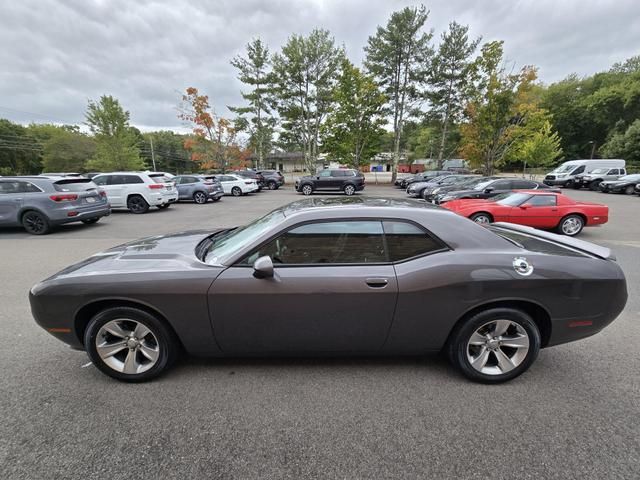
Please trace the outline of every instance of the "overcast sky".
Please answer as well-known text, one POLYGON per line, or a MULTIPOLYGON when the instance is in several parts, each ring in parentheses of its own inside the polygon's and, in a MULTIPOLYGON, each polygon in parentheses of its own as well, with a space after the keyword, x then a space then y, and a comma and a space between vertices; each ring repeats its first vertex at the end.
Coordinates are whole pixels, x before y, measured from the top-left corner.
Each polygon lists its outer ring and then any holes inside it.
MULTIPOLYGON (((238 105, 241 87, 229 62, 254 37, 259 36, 268 44, 272 52, 279 49, 291 33, 307 33, 316 26, 329 29, 354 62, 361 63, 365 42, 378 25, 385 24, 392 11, 416 3, 397 0, 236 0, 187 1, 183 0, 132 1, 118 0, 8 0, 0 3, 0 117, 19 122, 82 122, 88 99, 96 99, 102 94, 112 94, 130 111, 132 124, 144 129, 180 129, 182 123, 176 117, 176 106, 181 92, 188 86, 195 86, 208 95, 220 115, 230 115, 225 105, 238 105)), ((614 63, 640 53, 640 2, 636 0, 439 0, 425 3, 431 12, 427 26, 436 30, 435 41, 451 20, 470 25, 472 35, 488 40, 504 39, 507 58, 518 67, 527 64, 537 65, 542 81, 554 82, 573 72, 584 75, 607 69, 614 63)))

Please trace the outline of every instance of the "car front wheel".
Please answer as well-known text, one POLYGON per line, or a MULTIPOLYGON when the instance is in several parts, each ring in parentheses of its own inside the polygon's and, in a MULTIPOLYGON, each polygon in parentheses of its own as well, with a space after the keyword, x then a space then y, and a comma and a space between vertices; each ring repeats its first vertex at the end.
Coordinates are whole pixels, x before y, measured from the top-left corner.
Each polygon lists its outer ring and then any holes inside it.
POLYGON ((476 213, 470 216, 470 219, 475 222, 481 224, 487 224, 492 223, 493 219, 490 214, 483 212, 479 212, 481 213, 476 213))
POLYGON ((569 215, 563 218, 560 222, 557 229, 558 233, 560 233, 569 236, 575 236, 579 234, 582 230, 584 226, 584 221, 582 217, 574 214, 575 215, 569 215))
POLYGON ((171 366, 177 356, 178 348, 172 332, 156 317, 142 310, 129 307, 117 307, 104 310, 92 318, 85 331, 84 338, 85 348, 93 364, 103 373, 119 380, 129 382, 141 382, 155 378, 171 366))
POLYGON ((313 189, 311 185, 307 184, 308 185, 304 185, 301 190, 304 195, 307 196, 311 195, 313 191, 313 189))
POLYGON ((231 191, 232 195, 236 197, 242 196, 242 189, 241 191, 240 187, 233 187, 231 191))
POLYGON ((484 383, 500 383, 513 379, 527 370, 536 359, 541 345, 541 337, 538 327, 529 315, 520 310, 508 308, 492 308, 476 314, 458 325, 452 333, 447 347, 450 360, 468 379, 484 383))
POLYGON ((633 195, 635 191, 635 187, 632 185, 630 185, 625 188, 625 194, 629 195, 633 195))
POLYGON ((355 192, 355 187, 352 185, 347 185, 344 187, 344 191, 345 195, 350 196, 354 194, 355 192))
POLYGON ((269 181, 267 184, 267 188, 270 190, 276 190, 278 187, 277 183, 274 181, 269 181))

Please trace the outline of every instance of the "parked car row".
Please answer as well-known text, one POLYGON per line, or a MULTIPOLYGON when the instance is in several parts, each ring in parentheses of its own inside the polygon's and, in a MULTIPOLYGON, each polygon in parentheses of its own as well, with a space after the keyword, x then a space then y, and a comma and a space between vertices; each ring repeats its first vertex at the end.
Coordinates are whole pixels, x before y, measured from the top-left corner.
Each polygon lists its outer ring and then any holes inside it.
POLYGON ((14 227, 21 226, 29 233, 39 235, 49 233, 53 227, 71 222, 96 223, 104 216, 110 215, 112 209, 125 209, 135 214, 147 213, 153 206, 162 210, 179 201, 191 201, 196 204, 205 204, 210 200, 217 203, 223 195, 241 196, 260 191, 259 180, 270 189, 275 190, 284 184, 284 178, 278 171, 264 171, 257 180, 251 176, 257 173, 249 170, 227 174, 205 175, 174 175, 164 172, 113 172, 92 174, 91 178, 75 173, 50 173, 34 176, 0 177, 0 226, 14 227))

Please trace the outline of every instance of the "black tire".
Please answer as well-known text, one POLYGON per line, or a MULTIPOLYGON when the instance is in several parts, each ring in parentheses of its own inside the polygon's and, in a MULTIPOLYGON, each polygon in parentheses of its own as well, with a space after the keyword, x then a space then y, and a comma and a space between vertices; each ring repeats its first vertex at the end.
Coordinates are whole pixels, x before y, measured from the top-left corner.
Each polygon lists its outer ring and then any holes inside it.
POLYGON ((630 185, 625 188, 624 193, 628 195, 633 195, 635 192, 635 187, 634 185, 630 185))
POLYGON ((352 196, 356 191, 356 190, 355 186, 351 184, 348 184, 344 186, 343 190, 344 194, 348 196, 352 196))
POLYGON ((51 226, 48 218, 43 214, 34 210, 26 211, 22 216, 21 221, 23 227, 29 234, 36 235, 43 235, 48 234, 51 230, 51 226))
POLYGON ((149 205, 143 197, 139 195, 130 195, 127 200, 127 207, 131 213, 138 214, 142 214, 146 213, 149 209, 149 205))
POLYGON ((565 185, 566 188, 572 188, 577 190, 581 189, 581 184, 577 182, 570 180, 565 185))
POLYGON ((571 236, 576 236, 583 230, 585 222, 583 217, 579 215, 575 214, 570 214, 561 219, 561 220, 556 228, 557 233, 564 235, 571 236))
MULTIPOLYGON (((103 373, 113 378, 127 382, 141 382, 153 379, 168 369, 175 361, 179 352, 179 345, 175 338, 173 333, 164 323, 154 316, 142 310, 130 307, 113 307, 105 310, 95 315, 90 321, 84 333, 84 345, 88 355, 94 365, 103 373), (96 340, 100 330, 106 323, 118 319, 131 320, 142 324, 150 331, 157 341, 158 357, 154 365, 148 370, 135 374, 129 374, 118 371, 106 364, 97 351, 96 340)), ((122 352, 126 355, 130 349, 126 347, 122 352)))
POLYGON ((276 182, 274 181, 269 181, 267 184, 267 188, 270 190, 277 190, 278 186, 276 182))
POLYGON ((232 196, 239 197, 243 195, 241 188, 236 186, 237 187, 233 187, 231 191, 232 196))
POLYGON ((82 223, 89 225, 94 224, 98 222, 100 218, 99 217, 96 217, 92 218, 80 220, 82 221, 82 223))
POLYGON ((486 212, 477 212, 469 217, 471 220, 477 223, 482 224, 486 224, 491 223, 493 222, 493 218, 491 214, 486 212))
POLYGON ((207 194, 201 191, 196 191, 193 195, 193 201, 197 204, 206 204, 208 200, 207 194))
POLYGON ((599 190, 599 186, 601 182, 601 180, 595 180, 591 182, 590 181, 589 188, 591 191, 595 191, 599 190))
POLYGON ((211 199, 213 203, 214 202, 217 202, 222 198, 220 197, 215 197, 211 199))
POLYGON ((313 192, 313 186, 310 184, 305 184, 301 186, 300 191, 304 194, 302 195, 308 196, 312 194, 313 192))
POLYGON ((160 205, 159 204, 158 209, 163 210, 163 209, 167 209, 169 208, 171 204, 167 203, 167 204, 160 205))
MULTIPOLYGON (((477 382, 493 384, 500 383, 513 379, 526 371, 536 359, 540 349, 541 339, 538 327, 530 316, 524 312, 513 308, 492 308, 476 314, 456 325, 449 338, 446 348, 449 359, 453 365, 457 368, 468 378, 477 382), (505 373, 499 373, 497 353, 492 353, 491 347, 468 345, 475 332, 484 328, 490 329, 491 322, 498 320, 507 320, 519 326, 511 325, 504 335, 508 336, 525 333, 528 340, 528 348, 525 355, 519 359, 516 367, 505 373), (483 347, 487 353, 486 367, 494 369, 496 373, 484 373, 475 368, 471 363, 472 353, 481 354, 483 347)), ((518 349, 503 346, 501 341, 493 340, 488 335, 487 344, 495 346, 503 353, 515 353, 518 349)))

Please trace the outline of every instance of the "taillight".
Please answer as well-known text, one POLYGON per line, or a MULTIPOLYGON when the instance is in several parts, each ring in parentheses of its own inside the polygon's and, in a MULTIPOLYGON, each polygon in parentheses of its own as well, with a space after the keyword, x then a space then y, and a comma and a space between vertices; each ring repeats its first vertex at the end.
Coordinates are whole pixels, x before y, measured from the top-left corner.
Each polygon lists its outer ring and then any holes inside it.
POLYGON ((56 202, 73 201, 74 201, 78 199, 78 195, 76 194, 61 194, 59 195, 52 195, 51 194, 50 199, 56 202))
POLYGON ((155 183, 153 184, 149 184, 148 187, 153 190, 162 189, 164 188, 164 185, 160 184, 155 184, 155 183))
POLYGON ((103 190, 99 192, 99 195, 104 198, 106 198, 106 195, 107 197, 105 190, 104 192, 103 190))
POLYGON ((253 181, 245 181, 244 183, 248 185, 250 185, 254 183, 253 181))
POLYGON ((205 185, 214 185, 214 183, 212 182, 206 181, 202 183, 205 185))

